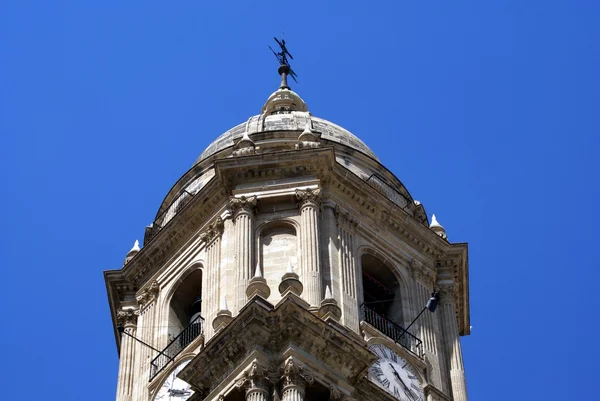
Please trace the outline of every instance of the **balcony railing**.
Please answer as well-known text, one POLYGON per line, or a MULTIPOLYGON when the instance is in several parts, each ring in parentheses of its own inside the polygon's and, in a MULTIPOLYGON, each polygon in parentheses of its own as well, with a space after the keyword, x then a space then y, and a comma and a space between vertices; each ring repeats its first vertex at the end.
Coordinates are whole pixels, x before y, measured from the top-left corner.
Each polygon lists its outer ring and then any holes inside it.
POLYGON ((363 304, 361 307, 361 318, 382 333, 421 359, 423 358, 423 348, 421 340, 407 331, 395 322, 376 312, 374 310, 363 304))
POLYGON ((169 343, 158 356, 153 359, 151 363, 150 376, 150 381, 160 372, 182 351, 196 338, 203 332, 203 326, 204 320, 202 317, 198 316, 169 343))

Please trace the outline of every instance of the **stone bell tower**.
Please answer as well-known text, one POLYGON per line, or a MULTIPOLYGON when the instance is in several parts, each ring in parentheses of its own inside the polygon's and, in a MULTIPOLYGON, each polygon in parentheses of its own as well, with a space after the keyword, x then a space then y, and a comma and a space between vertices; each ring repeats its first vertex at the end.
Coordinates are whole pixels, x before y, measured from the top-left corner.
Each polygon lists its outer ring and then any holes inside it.
POLYGON ((146 229, 142 248, 136 241, 122 268, 104 272, 120 363, 116 401, 183 400, 265 401, 342 400, 467 401, 460 337, 469 334, 469 296, 467 243, 450 243, 445 230, 433 216, 430 224, 423 207, 360 139, 338 125, 312 115, 303 99, 286 85, 290 66, 281 66, 282 84, 267 100, 260 113, 219 136, 169 191, 152 224, 146 229), (424 309, 431 297, 434 307, 424 309))

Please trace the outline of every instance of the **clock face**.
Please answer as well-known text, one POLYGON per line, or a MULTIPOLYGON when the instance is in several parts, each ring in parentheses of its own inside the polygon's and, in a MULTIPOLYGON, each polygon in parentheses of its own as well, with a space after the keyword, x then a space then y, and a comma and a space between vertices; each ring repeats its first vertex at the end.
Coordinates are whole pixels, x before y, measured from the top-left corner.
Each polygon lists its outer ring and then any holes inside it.
POLYGON ((368 348, 380 358, 369 368, 369 378, 385 390, 398 399, 404 401, 424 401, 424 396, 423 389, 415 371, 406 360, 387 347, 381 344, 376 344, 368 348))
POLYGON ((190 385, 182 380, 176 377, 177 375, 189 362, 189 360, 177 366, 169 375, 158 392, 155 398, 155 401, 185 401, 193 395, 193 391, 190 385))

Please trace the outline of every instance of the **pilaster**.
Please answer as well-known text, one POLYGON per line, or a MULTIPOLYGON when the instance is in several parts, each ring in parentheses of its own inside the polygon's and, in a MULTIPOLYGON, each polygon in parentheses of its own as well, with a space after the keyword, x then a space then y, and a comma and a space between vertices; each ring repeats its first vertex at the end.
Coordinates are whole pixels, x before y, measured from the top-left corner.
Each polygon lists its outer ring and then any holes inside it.
POLYGON ((438 283, 441 297, 440 302, 444 340, 448 366, 450 374, 450 382, 453 399, 455 401, 467 401, 465 375, 456 314, 456 293, 459 287, 454 284, 446 284, 442 285, 438 283))
MULTIPOLYGON (((158 282, 154 280, 135 297, 139 305, 139 315, 137 321, 137 328, 136 332, 137 336, 144 342, 151 345, 155 344, 157 321, 157 315, 156 300, 158 297, 160 289, 158 282)), ((136 342, 135 365, 137 368, 136 377, 141 378, 148 378, 150 374, 150 363, 154 355, 154 351, 148 347, 140 343, 136 342)), ((134 390, 133 400, 148 400, 148 386, 138 386, 134 390)))
POLYGON ((343 317, 343 324, 359 333, 358 299, 357 298, 357 273, 355 255, 356 243, 354 233, 354 229, 357 225, 357 220, 347 211, 339 206, 336 206, 335 212, 337 217, 341 267, 340 272, 341 294, 343 317))
POLYGON ((123 333, 121 339, 119 370, 116 401, 129 401, 133 399, 134 384, 136 380, 135 367, 135 352, 136 346, 135 341, 131 336, 135 337, 137 329, 137 321, 139 313, 138 309, 125 309, 117 311, 117 323, 123 326, 125 331, 128 335, 123 333))
POLYGON ((305 298, 312 307, 318 307, 322 298, 322 282, 320 260, 320 251, 319 240, 320 236, 319 225, 319 212, 321 196, 321 188, 316 189, 296 190, 296 197, 300 205, 301 223, 300 231, 301 241, 301 279, 304 285, 305 291, 305 298))
POLYGON ((252 274, 253 257, 252 253, 253 249, 254 213, 254 209, 257 203, 257 196, 248 197, 242 196, 229 198, 233 211, 233 217, 235 228, 235 275, 236 279, 234 284, 235 286, 233 311, 236 315, 242 307, 246 304, 247 298, 245 292, 252 274))
POLYGON ((204 330, 205 339, 211 338, 214 332, 211 324, 219 308, 219 302, 220 296, 219 292, 220 284, 221 246, 221 237, 223 233, 224 223, 221 217, 217 217, 213 223, 201 234, 201 239, 206 245, 206 256, 204 269, 203 282, 202 316, 204 320, 203 332, 204 330))

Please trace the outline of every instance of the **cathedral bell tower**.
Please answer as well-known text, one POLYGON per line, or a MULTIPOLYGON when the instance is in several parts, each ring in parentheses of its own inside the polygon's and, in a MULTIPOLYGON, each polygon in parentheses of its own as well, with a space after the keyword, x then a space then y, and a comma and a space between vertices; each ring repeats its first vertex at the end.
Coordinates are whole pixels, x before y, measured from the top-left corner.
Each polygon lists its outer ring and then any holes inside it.
POLYGON ((260 113, 219 136, 203 153, 167 194, 152 224, 146 229, 142 248, 136 241, 122 268, 104 273, 120 361, 116 401, 243 401, 399 400, 404 401, 467 401, 460 337, 469 334, 468 244, 451 242, 434 215, 430 223, 423 207, 360 139, 336 124, 313 116, 300 96, 289 88, 286 77, 292 72, 287 63, 281 63, 281 87, 269 96, 260 113), (423 309, 433 295, 438 308, 423 309))

